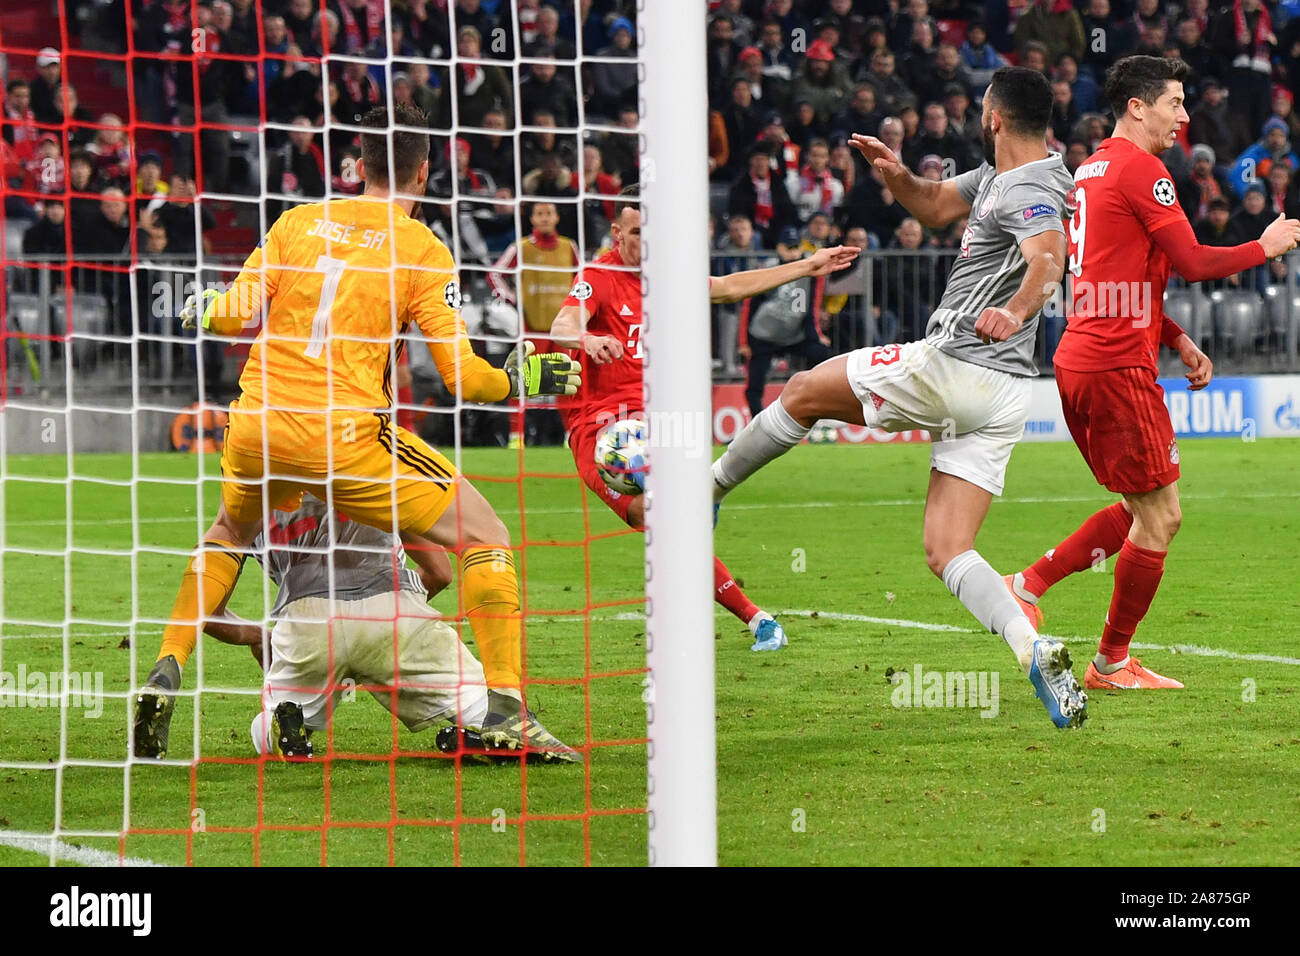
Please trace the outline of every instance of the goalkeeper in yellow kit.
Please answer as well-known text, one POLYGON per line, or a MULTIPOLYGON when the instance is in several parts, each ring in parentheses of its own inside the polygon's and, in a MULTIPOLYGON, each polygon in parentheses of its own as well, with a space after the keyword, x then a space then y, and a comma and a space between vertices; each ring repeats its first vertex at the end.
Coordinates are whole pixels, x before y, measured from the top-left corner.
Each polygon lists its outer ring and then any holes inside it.
POLYGON ((443 455, 391 421, 394 367, 403 344, 397 338, 413 325, 424 335, 447 387, 469 402, 500 402, 523 395, 574 395, 580 382, 578 365, 564 354, 532 355, 532 343, 511 354, 505 370, 496 369, 472 352, 461 317, 453 257, 427 227, 409 217, 427 181, 429 141, 425 116, 410 106, 396 106, 392 132, 385 107, 366 114, 359 171, 366 183, 362 197, 296 206, 277 220, 227 292, 206 291, 182 310, 183 323, 230 336, 265 307, 265 321, 240 379, 241 395, 232 405, 221 465, 223 478, 220 512, 185 571, 156 663, 136 700, 133 728, 135 756, 163 758, 181 672, 207 619, 224 606, 269 509, 291 508, 306 490, 358 521, 401 534, 419 561, 421 545, 444 547, 460 555, 463 604, 479 647, 488 686, 488 712, 481 729, 488 747, 537 752, 549 760, 580 761, 581 757, 550 734, 523 705, 519 592, 509 533, 488 504, 443 455))

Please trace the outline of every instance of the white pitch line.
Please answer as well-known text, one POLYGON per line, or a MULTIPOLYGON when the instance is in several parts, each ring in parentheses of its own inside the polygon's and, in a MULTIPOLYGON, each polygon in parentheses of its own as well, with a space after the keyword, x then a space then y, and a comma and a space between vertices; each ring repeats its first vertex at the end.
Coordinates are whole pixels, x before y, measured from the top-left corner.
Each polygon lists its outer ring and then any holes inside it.
MULTIPOLYGON (((726 505, 726 511, 789 510, 840 508, 904 507, 924 505, 924 498, 869 499, 844 501, 789 501, 769 503, 739 503, 726 505)), ((151 524, 192 524, 198 526, 202 520, 193 515, 184 516, 125 518, 73 518, 73 526, 123 526, 151 524)), ((1097 502, 1110 500, 1111 496, 1100 493, 1089 495, 1065 496, 1031 496, 994 498, 994 504, 1057 504, 1097 502)), ((1288 498, 1300 498, 1296 492, 1266 491, 1253 493, 1213 494, 1180 494, 1182 501, 1201 501, 1288 498)), ((8 527, 67 527, 67 519, 32 519, 8 521, 8 527)), ((582 508, 530 508, 523 510, 527 515, 578 515, 585 512, 582 508)), ((517 508, 498 508, 497 515, 516 515, 522 512, 517 508)), ((600 510, 593 505, 590 510, 600 510)))
MULTIPOLYGON (((779 612, 784 615, 810 618, 815 615, 821 619, 873 624, 934 632, 957 633, 983 633, 981 629, 929 622, 871 616, 851 613, 794 609, 779 612)), ((1170 653, 1256 662, 1274 663, 1300 667, 1300 658, 1249 652, 1238 652, 1198 645, 1182 644, 1161 644, 1135 641, 1129 646, 1139 650, 1165 651, 1170 653)), ((625 622, 646 620, 643 612, 627 611, 610 614, 591 614, 592 620, 605 620, 625 622)), ((1098 637, 1077 635, 1067 636, 1044 634, 1040 636, 1067 643, 1097 643, 1098 637)), ((61 638, 59 633, 14 633, 2 635, 2 639, 61 638)), ((75 638, 97 638, 117 635, 100 632, 72 632, 69 636, 75 638)), ((526 619, 533 622, 558 620, 557 615, 528 615, 526 619)), ((157 635, 163 631, 158 627, 136 629, 137 636, 157 635)), ((568 619, 581 619, 583 615, 576 613, 564 616, 568 619)), ((454 617, 446 617, 449 622, 455 623, 454 617)), ((716 613, 725 616, 720 608, 716 613)), ((59 625, 51 625, 52 630, 59 625)))
MULTIPOLYGON (((1165 651, 1176 654, 1222 658, 1246 661, 1274 663, 1300 667, 1300 658, 1256 653, 1244 653, 1196 645, 1175 644, 1171 645, 1133 641, 1130 646, 1135 649, 1165 651)), ((844 621, 878 624, 931 631, 974 633, 983 633, 982 629, 969 628, 925 622, 875 617, 848 613, 802 610, 788 610, 780 613, 792 616, 811 617, 815 614, 820 618, 844 621)), ((1064 636, 1041 634, 1042 637, 1066 643, 1096 643, 1099 638, 1086 636, 1064 636)))
POLYGON ((165 865, 146 859, 134 857, 120 857, 115 853, 88 847, 75 846, 55 839, 52 835, 6 830, 0 830, 0 844, 49 857, 53 844, 54 859, 91 867, 160 867, 165 865))

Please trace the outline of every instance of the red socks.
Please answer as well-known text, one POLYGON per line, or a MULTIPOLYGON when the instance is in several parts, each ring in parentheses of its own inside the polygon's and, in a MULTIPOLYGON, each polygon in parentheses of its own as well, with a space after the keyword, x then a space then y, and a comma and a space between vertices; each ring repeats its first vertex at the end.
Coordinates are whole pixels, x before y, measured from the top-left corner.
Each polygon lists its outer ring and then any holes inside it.
POLYGON ((750 601, 733 579, 730 573, 722 561, 715 556, 714 563, 715 585, 715 600, 744 623, 748 623, 760 609, 750 601))
POLYGON ((1132 516, 1123 507, 1122 503, 1116 502, 1089 517, 1079 528, 1052 551, 1024 571, 1025 585, 1029 591, 1040 597, 1051 587, 1070 574, 1088 569, 1099 559, 1115 554, 1124 545, 1133 521, 1132 516))
POLYGON ((1115 563, 1113 596, 1098 652, 1113 664, 1122 661, 1128 654, 1129 646, 1136 628, 1149 609, 1162 577, 1166 552, 1144 549, 1125 539, 1115 563))

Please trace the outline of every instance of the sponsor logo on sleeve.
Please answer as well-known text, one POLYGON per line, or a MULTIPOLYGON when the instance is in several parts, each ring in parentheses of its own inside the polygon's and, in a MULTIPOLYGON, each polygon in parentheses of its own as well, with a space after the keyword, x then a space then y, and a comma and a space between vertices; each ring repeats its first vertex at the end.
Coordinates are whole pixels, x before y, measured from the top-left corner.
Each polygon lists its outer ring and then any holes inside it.
POLYGON ((580 281, 573 287, 570 296, 581 301, 589 299, 593 293, 592 285, 585 281, 580 281))
POLYGON ((1031 206, 1023 210, 1023 219, 1027 221, 1042 216, 1046 216, 1059 217, 1059 212, 1054 206, 1039 203, 1031 206))
POLYGON ((444 299, 447 306, 455 311, 461 309, 462 298, 458 283, 454 281, 449 281, 444 288, 444 299))
POLYGON ((1161 177, 1153 185, 1153 195, 1157 202, 1164 206, 1172 206, 1176 201, 1176 191, 1172 181, 1168 178, 1161 177))

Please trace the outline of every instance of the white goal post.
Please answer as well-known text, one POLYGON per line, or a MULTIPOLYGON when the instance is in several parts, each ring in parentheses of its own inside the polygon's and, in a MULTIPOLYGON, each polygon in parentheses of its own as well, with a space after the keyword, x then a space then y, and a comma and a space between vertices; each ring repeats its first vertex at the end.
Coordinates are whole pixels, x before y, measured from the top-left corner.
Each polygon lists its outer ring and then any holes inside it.
POLYGON ((646 499, 646 604, 649 861, 658 866, 717 864, 714 674, 714 626, 712 580, 710 316, 708 302, 708 209, 706 81, 703 0, 642 0, 639 11, 642 109, 643 289, 646 400, 653 462, 646 499))

